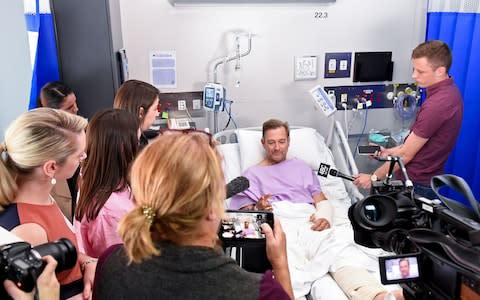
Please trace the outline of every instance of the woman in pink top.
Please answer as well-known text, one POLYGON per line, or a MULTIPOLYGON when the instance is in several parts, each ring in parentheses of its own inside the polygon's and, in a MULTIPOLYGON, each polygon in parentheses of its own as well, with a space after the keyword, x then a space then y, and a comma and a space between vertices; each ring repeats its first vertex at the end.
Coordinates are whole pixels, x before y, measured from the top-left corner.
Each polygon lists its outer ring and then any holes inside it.
POLYGON ((138 136, 139 120, 134 115, 120 109, 109 109, 95 114, 89 124, 87 130, 87 146, 86 150, 87 156, 82 166, 82 173, 79 187, 80 193, 75 214, 75 222, 77 241, 90 256, 98 257, 111 245, 122 243, 117 233, 117 225, 121 218, 134 207, 133 200, 127 176, 130 164, 134 159, 138 150, 138 136))

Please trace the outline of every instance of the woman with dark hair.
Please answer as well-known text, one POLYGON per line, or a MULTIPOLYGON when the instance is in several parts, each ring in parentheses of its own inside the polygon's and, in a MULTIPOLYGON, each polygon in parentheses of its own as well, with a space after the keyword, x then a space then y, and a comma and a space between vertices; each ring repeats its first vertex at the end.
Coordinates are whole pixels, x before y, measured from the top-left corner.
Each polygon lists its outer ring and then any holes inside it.
POLYGON ((54 81, 46 84, 42 87, 37 105, 37 106, 42 107, 48 107, 63 110, 74 114, 78 114, 78 107, 76 101, 76 97, 72 89, 62 82, 58 81, 54 81))
POLYGON ((151 127, 158 114, 159 96, 160 94, 158 89, 154 86, 145 82, 137 80, 128 80, 122 84, 116 94, 113 107, 125 110, 133 114, 140 119, 139 129, 141 133, 139 144, 141 148, 148 144, 148 139, 143 133, 151 127))
POLYGON ((88 125, 87 132, 87 145, 86 149, 87 157, 82 165, 82 175, 80 179, 80 194, 75 214, 75 222, 77 241, 84 247, 85 253, 93 257, 99 257, 102 252, 112 245, 122 243, 116 231, 118 222, 124 214, 133 209, 134 205, 132 195, 127 176, 130 164, 136 156, 138 145, 138 119, 133 115, 125 111, 117 109, 109 109, 95 114, 88 125))

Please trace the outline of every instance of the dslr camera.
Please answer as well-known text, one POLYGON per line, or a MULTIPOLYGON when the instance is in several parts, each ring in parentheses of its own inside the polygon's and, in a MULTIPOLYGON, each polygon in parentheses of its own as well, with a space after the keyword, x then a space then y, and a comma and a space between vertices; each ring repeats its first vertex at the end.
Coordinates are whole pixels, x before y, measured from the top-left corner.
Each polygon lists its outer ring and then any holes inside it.
MULTIPOLYGON (((77 254, 76 249, 72 242, 66 238, 62 238, 57 241, 44 244, 34 247, 25 242, 18 242, 7 244, 0 246, 0 283, 7 279, 11 280, 21 289, 26 292, 31 292, 36 284, 36 280, 43 270, 45 266, 42 257, 50 254, 57 262, 56 273, 72 268, 75 264, 77 260, 77 254)), ((6 295, 2 285, 0 289, 0 295, 6 295)))
POLYGON ((398 283, 402 286, 405 299, 446 299, 480 299, 480 222, 479 207, 470 189, 462 178, 452 175, 443 175, 432 178, 432 188, 440 199, 429 199, 416 195, 400 157, 382 158, 391 162, 389 174, 385 180, 377 182, 373 185, 370 195, 352 205, 348 213, 354 232, 355 243, 371 248, 381 248, 395 255, 379 258, 381 278, 384 284, 398 283), (441 195, 438 191, 442 186, 449 186, 462 194, 471 203, 469 207, 441 195), (398 163, 406 181, 392 180, 393 167, 394 163, 398 163))

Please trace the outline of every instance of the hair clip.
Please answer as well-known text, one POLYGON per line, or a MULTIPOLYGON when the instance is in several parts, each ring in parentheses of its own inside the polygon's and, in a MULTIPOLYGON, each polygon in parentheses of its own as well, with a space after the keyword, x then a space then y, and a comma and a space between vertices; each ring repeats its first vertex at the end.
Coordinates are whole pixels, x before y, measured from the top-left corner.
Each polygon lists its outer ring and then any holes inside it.
POLYGON ((6 161, 8 157, 8 154, 7 149, 5 143, 1 143, 3 144, 0 144, 1 150, 0 148, 1 152, 1 159, 4 161, 6 161))
POLYGON ((150 224, 150 226, 153 222, 153 220, 156 215, 152 207, 148 206, 143 206, 142 209, 143 209, 143 213, 146 218, 150 224))

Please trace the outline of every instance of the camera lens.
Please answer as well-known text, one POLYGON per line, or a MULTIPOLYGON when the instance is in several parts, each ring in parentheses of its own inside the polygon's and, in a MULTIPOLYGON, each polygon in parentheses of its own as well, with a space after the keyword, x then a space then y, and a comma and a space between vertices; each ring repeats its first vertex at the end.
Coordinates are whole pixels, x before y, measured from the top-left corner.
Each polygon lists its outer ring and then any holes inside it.
POLYGON ((33 248, 35 250, 39 253, 41 257, 48 255, 50 255, 57 261, 57 265, 56 272, 58 272, 72 268, 75 264, 77 260, 77 252, 75 247, 71 241, 65 238, 62 238, 57 241, 40 245, 33 248))
POLYGON ((366 229, 370 230, 383 227, 389 224, 396 218, 397 212, 397 206, 394 199, 389 196, 381 195, 371 195, 358 202, 353 209, 353 216, 356 223, 360 226, 366 229))
POLYGON ((363 213, 367 219, 374 222, 378 221, 381 216, 381 212, 375 205, 369 204, 371 205, 365 205, 364 207, 364 211, 363 213))

